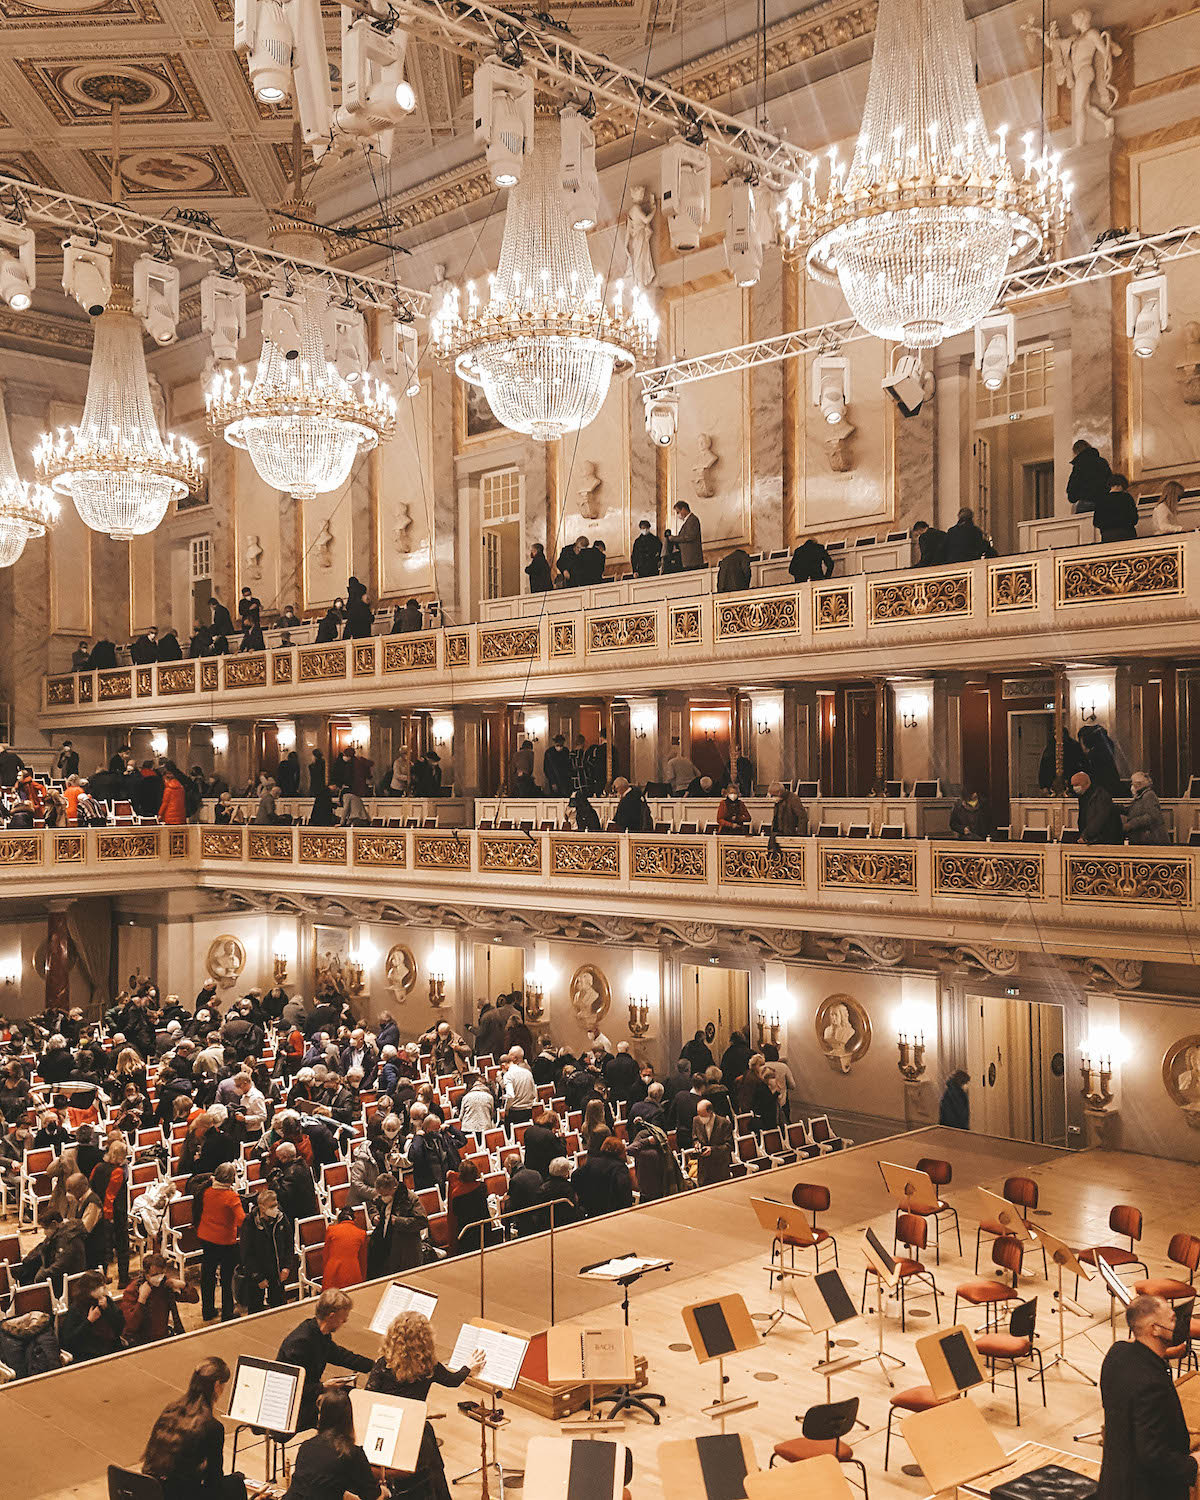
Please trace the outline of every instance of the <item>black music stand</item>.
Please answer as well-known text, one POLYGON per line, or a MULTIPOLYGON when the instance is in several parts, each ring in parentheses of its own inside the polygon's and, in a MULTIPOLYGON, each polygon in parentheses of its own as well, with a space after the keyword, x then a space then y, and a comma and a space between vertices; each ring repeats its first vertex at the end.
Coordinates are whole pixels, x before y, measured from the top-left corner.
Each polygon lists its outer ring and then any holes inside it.
MULTIPOLYGON (((638 1260, 634 1251, 627 1255, 581 1267, 578 1275, 611 1281, 622 1288, 622 1307, 624 1326, 629 1328, 630 1287, 651 1271, 670 1269, 674 1262, 648 1258, 626 1268, 622 1268, 622 1262, 638 1260), (611 1267, 614 1274, 605 1274, 611 1267)), ((622 1386, 612 1396, 600 1398, 612 1403, 606 1419, 611 1422, 621 1411, 640 1411, 649 1416, 655 1425, 660 1425, 660 1415, 648 1403, 655 1400, 661 1408, 665 1406, 665 1395, 647 1390, 635 1393, 632 1387, 622 1386)))

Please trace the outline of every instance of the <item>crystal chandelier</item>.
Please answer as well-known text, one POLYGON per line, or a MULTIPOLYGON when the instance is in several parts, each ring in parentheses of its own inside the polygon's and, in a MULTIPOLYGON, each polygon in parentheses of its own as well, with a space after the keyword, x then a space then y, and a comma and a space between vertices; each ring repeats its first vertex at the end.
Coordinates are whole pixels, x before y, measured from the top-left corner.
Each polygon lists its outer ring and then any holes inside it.
POLYGON ((47 526, 57 521, 60 507, 49 490, 43 485, 34 486, 19 478, 13 457, 6 413, 0 402, 0 568, 11 566, 20 558, 27 540, 44 534, 47 526))
POLYGON ((536 122, 534 150, 508 203, 498 273, 489 279, 488 304, 481 305, 473 284, 449 292, 431 320, 431 348, 437 357, 453 365, 465 382, 482 386, 494 415, 504 426, 548 443, 593 421, 603 404, 615 369, 627 370, 655 354, 659 324, 646 298, 636 289, 628 305, 618 282, 610 306, 604 306, 602 278, 594 273, 585 233, 570 224, 559 181, 559 139, 554 120, 543 117, 536 122))
POLYGON ((819 280, 839 284, 854 316, 868 332, 919 350, 972 327, 997 300, 1004 274, 1056 249, 1065 224, 1069 184, 1058 172, 1058 156, 1034 155, 1031 135, 1025 136, 1021 166, 1009 162, 1006 126, 990 138, 984 121, 969 51, 963 0, 880 0, 873 60, 862 126, 848 172, 831 156, 825 191, 817 189, 818 163, 790 188, 780 212, 785 248, 793 257, 805 256, 810 273, 819 280))
POLYGON ((141 321, 133 314, 129 289, 115 284, 106 308, 95 320, 93 349, 84 410, 79 426, 43 434, 34 454, 37 476, 50 484, 57 493, 70 496, 82 520, 90 528, 122 541, 155 530, 172 498, 180 498, 200 483, 201 463, 195 444, 184 438, 160 435, 153 409, 143 347, 141 321))

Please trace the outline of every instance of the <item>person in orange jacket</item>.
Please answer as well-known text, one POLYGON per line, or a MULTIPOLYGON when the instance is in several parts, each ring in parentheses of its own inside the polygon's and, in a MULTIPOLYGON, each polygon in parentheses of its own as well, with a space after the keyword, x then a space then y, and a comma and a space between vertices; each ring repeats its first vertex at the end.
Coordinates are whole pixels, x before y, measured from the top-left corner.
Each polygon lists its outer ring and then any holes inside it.
POLYGON ((207 1323, 216 1317, 216 1285, 219 1273, 221 1283, 221 1321, 235 1319, 237 1312, 233 1291, 233 1276, 238 1258, 238 1236, 245 1214, 240 1198, 234 1187, 235 1167, 228 1161, 215 1168, 212 1181, 203 1192, 200 1216, 196 1226, 196 1235, 202 1247, 201 1278, 202 1316, 207 1323))
POLYGON ((168 764, 164 769, 164 784, 162 797, 158 813, 159 822, 165 825, 181 825, 187 822, 184 789, 177 770, 173 765, 168 764))
POLYGON ((322 1280, 323 1288, 342 1288, 356 1285, 366 1280, 366 1264, 368 1233, 355 1222, 354 1210, 348 1207, 341 1210, 335 1222, 328 1227, 325 1235, 322 1280))

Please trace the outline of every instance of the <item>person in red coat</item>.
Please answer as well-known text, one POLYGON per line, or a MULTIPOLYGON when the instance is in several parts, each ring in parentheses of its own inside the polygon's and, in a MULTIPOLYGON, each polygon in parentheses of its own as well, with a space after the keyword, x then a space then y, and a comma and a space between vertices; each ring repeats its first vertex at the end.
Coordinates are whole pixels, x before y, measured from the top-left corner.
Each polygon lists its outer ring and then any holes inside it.
POLYGON ((173 766, 167 766, 164 771, 164 780, 162 797, 158 813, 158 821, 165 825, 180 825, 187 822, 184 788, 176 770, 173 766))
POLYGON ((322 1283, 322 1289, 349 1287, 365 1281, 368 1233, 355 1222, 353 1209, 343 1208, 334 1223, 328 1227, 325 1238, 322 1283))

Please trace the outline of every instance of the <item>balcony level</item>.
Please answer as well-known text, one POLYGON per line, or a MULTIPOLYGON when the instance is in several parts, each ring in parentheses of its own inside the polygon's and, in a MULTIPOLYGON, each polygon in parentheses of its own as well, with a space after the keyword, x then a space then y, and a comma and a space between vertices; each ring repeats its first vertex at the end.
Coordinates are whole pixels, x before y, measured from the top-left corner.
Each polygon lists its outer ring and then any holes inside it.
POLYGON ((670 686, 682 689, 754 678, 794 681, 877 674, 884 660, 889 673, 926 672, 932 667, 1001 670, 1053 658, 1153 656, 1180 652, 1200 615, 1192 584, 1200 575, 1200 534, 1030 553, 942 568, 863 574, 786 588, 762 588, 734 594, 673 597, 559 613, 507 622, 481 622, 425 632, 45 678, 40 726, 45 730, 179 722, 214 716, 214 699, 220 697, 219 716, 283 714, 456 703, 483 703, 528 694, 625 694, 670 686))
POLYGON ((1102 950, 1129 959, 1192 963, 1200 849, 978 844, 929 840, 787 839, 772 853, 765 840, 704 836, 491 832, 487 831, 191 827, 46 831, 0 835, 0 889, 6 897, 68 897, 105 891, 207 891, 280 910, 323 909, 341 899, 378 903, 378 911, 416 922, 473 922, 481 908, 548 914, 586 914, 597 936, 629 941, 644 919, 675 925, 681 942, 705 945, 718 940, 722 930, 777 953, 800 952, 805 934, 879 939, 878 962, 899 962, 907 940, 1017 952, 1021 950, 1090 957, 1102 950))

